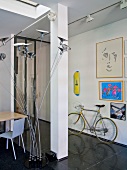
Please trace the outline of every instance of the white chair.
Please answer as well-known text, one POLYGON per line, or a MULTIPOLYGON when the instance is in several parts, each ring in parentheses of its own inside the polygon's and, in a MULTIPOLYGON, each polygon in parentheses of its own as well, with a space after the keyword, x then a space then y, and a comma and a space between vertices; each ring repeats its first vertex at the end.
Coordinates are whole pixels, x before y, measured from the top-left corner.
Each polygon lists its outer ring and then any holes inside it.
POLYGON ((0 134, 0 137, 5 138, 7 139, 6 148, 7 150, 8 148, 8 139, 10 139, 12 144, 13 151, 15 160, 16 160, 16 156, 13 142, 13 139, 18 136, 22 136, 21 137, 22 142, 24 151, 25 154, 25 150, 24 143, 22 135, 24 131, 24 126, 25 118, 23 118, 21 119, 15 120, 13 126, 13 131, 10 131, 0 134))

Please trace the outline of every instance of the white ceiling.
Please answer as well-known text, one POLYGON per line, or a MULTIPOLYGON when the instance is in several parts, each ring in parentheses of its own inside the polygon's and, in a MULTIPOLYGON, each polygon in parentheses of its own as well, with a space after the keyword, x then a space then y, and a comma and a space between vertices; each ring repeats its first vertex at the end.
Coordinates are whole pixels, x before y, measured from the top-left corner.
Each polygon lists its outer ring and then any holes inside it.
MULTIPOLYGON (((120 1, 116 0, 33 0, 38 3, 52 8, 55 4, 60 3, 66 6, 68 6, 69 18, 69 23, 79 19, 104 8, 120 1)), ((119 4, 118 4, 109 8, 97 13, 93 15, 94 19, 92 22, 88 23, 85 22, 85 18, 79 21, 72 24, 69 24, 69 37, 79 34, 83 32, 91 30, 119 20, 127 18, 127 8, 121 10, 119 4)), ((0 37, 11 34, 15 34, 19 32, 30 24, 36 20, 23 16, 6 11, 2 10, 0 10, 0 37)), ((50 23, 47 17, 44 20, 31 27, 31 28, 21 34, 21 36, 26 36, 37 39, 36 38, 40 35, 37 33, 35 35, 36 29, 50 30, 50 23)))
MULTIPOLYGON (((47 7, 39 4, 38 5, 37 7, 34 7, 25 3, 20 2, 19 0, 0 0, 0 9, 1 9, 12 12, 18 14, 32 18, 36 19, 37 18, 44 14, 45 13, 51 9, 47 7)), ((28 1, 36 4, 38 4, 32 1, 28 1)))

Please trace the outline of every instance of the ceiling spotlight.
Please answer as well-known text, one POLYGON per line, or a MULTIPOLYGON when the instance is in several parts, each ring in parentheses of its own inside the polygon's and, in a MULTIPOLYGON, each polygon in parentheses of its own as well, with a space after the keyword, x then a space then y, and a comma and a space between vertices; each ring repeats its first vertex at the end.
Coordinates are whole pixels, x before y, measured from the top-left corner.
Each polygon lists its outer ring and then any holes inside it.
POLYGON ((35 57, 36 55, 32 52, 28 52, 27 55, 28 53, 28 58, 32 58, 31 59, 35 57))
POLYGON ((68 41, 67 40, 61 37, 58 37, 60 41, 60 45, 62 45, 64 41, 68 41))
POLYGON ((20 54, 22 57, 22 54, 25 58, 27 56, 27 52, 24 50, 23 51, 22 50, 20 54))
POLYGON ((67 45, 65 44, 62 44, 62 47, 64 51, 67 51, 72 49, 67 45))
POLYGON ((0 60, 2 60, 2 61, 6 58, 6 54, 4 53, 0 53, 0 60))
POLYGON ((91 17, 91 15, 89 15, 86 17, 86 21, 87 23, 92 21, 92 20, 95 18, 91 17))
POLYGON ((23 50, 24 48, 28 53, 28 46, 32 44, 33 43, 16 43, 12 45, 16 46, 14 47, 18 47, 18 51, 19 51, 22 49, 19 47, 23 46, 23 50))
POLYGON ((49 34, 49 31, 42 30, 36 29, 36 31, 40 32, 42 34, 49 34))
POLYGON ((5 38, 0 38, 0 40, 4 46, 6 44, 6 40, 10 38, 8 37, 3 37, 5 38))
POLYGON ((42 40, 44 36, 50 33, 48 32, 50 31, 40 30, 37 29, 35 30, 41 34, 41 38, 42 40))

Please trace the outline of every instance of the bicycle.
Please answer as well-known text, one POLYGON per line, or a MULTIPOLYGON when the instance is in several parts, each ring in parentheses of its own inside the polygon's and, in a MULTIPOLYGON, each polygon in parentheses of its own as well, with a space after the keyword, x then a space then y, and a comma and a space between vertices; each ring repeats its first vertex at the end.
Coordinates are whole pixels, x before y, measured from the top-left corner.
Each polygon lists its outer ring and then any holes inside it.
POLYGON ((69 131, 70 132, 73 134, 74 134, 78 135, 82 133, 84 129, 90 130, 91 133, 95 133, 96 136, 99 141, 107 143, 107 142, 110 143, 114 141, 116 139, 117 135, 118 132, 117 127, 114 121, 109 118, 105 117, 102 117, 101 112, 100 114, 100 109, 106 106, 104 105, 94 105, 98 108, 97 110, 85 109, 83 105, 79 105, 74 108, 78 109, 78 107, 80 111, 78 112, 71 113, 68 115, 69 131), (87 119, 83 113, 83 111, 91 111, 96 113, 96 115, 92 125, 90 125, 87 119), (85 128, 86 123, 88 126, 88 128, 85 128))

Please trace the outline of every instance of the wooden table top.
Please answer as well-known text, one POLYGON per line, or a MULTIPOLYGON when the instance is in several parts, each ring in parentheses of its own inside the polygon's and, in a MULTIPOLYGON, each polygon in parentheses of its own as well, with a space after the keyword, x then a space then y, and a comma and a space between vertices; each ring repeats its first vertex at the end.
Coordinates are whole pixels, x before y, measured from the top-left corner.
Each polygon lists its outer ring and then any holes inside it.
POLYGON ((0 112, 0 122, 10 120, 18 119, 22 118, 26 118, 27 116, 19 113, 13 112, 0 112))

